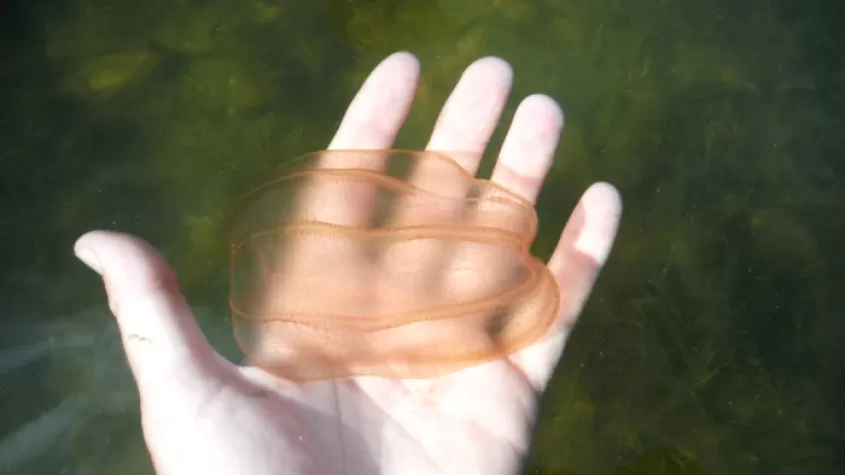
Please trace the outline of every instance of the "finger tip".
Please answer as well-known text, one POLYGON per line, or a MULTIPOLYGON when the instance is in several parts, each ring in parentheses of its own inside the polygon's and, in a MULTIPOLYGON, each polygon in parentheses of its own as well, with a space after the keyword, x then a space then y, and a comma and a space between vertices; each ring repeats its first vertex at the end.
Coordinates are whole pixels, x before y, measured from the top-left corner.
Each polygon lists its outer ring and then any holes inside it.
POLYGON ((417 62, 418 60, 416 56, 412 52, 405 50, 399 50, 391 54, 386 58, 389 60, 397 60, 410 61, 417 62))
POLYGON ((617 215, 621 215, 622 209, 622 199, 619 190, 613 185, 607 182, 597 182, 590 186, 585 193, 584 198, 585 205, 590 209, 597 211, 601 211, 604 213, 611 213, 617 215))
POLYGON ((592 185, 584 194, 581 201, 581 206, 583 210, 584 222, 582 227, 574 244, 577 249, 590 256, 601 265, 606 261, 615 238, 622 211, 622 202, 620 192, 612 185, 605 182, 600 182, 592 185))
POLYGON ((162 255, 148 242, 138 237, 128 234, 113 231, 101 230, 94 230, 86 233, 79 237, 73 247, 74 254, 84 263, 100 274, 109 273, 116 280, 121 280, 123 275, 135 277, 157 275, 169 275, 172 271, 162 255))
POLYGON ((132 241, 137 241, 138 239, 132 236, 116 232, 104 230, 94 230, 86 233, 79 237, 74 244, 73 251, 78 257, 82 254, 88 254, 92 253, 96 255, 113 253, 115 248, 119 248, 133 245, 132 241))
POLYGON ((539 111, 550 119, 563 124, 564 118, 564 113, 562 107, 555 99, 548 95, 543 93, 535 93, 526 97, 519 106, 518 111, 521 109, 525 109, 530 112, 539 111))
POLYGON ((476 75, 481 78, 485 78, 488 81, 495 80, 508 86, 512 83, 514 75, 512 65, 506 60, 497 56, 488 56, 476 60, 467 67, 463 74, 465 75, 474 76, 476 75))
POLYGON ((76 257, 93 270, 99 274, 103 274, 104 270, 102 266, 102 261, 99 255, 104 244, 108 245, 109 240, 113 237, 113 233, 109 231, 97 230, 87 232, 78 238, 73 245, 73 251, 76 257))
POLYGON ((74 244, 73 248, 75 253, 78 254, 81 250, 86 249, 90 249, 96 243, 97 237, 100 231, 89 231, 78 237, 74 244))
POLYGON ((473 61, 471 68, 473 65, 478 66, 493 67, 506 69, 511 70, 512 68, 511 64, 505 59, 499 56, 489 55, 491 56, 486 56, 473 61))
POLYGON ((558 102, 550 96, 542 93, 538 93, 527 96, 519 105, 515 113, 514 120, 515 123, 530 123, 540 125, 531 127, 533 134, 542 134, 539 138, 556 149, 564 126, 564 113, 562 108, 558 102))
POLYGON ((391 54, 382 61, 376 69, 385 68, 398 68, 399 70, 412 73, 419 72, 420 68, 420 61, 414 54, 408 51, 398 51, 391 54))

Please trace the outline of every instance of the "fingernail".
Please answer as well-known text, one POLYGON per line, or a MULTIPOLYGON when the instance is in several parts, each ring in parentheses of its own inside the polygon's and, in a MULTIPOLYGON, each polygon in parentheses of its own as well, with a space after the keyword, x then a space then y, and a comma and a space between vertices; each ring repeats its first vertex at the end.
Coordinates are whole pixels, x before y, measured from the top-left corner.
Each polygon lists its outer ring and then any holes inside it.
POLYGON ((102 268, 100 263, 96 255, 89 249, 85 248, 80 250, 76 252, 76 256, 84 263, 93 270, 102 275, 102 268))

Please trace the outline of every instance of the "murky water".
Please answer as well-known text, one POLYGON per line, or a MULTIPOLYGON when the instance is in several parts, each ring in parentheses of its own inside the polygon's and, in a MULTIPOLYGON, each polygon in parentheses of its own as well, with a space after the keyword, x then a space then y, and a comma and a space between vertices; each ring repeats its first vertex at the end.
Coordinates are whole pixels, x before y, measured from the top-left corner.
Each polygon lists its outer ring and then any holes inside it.
MULTIPOLYGON (((516 69, 515 100, 538 90, 556 97, 565 107, 567 127, 556 167, 540 198, 541 229, 536 251, 548 255, 578 195, 594 180, 609 180, 622 190, 626 210, 617 246, 545 398, 527 473, 659 473, 838 474, 845 468, 842 395, 845 262, 838 243, 845 230, 845 171, 842 132, 845 121, 845 6, 840 2, 646 0, 637 2, 566 0, 425 1, 155 0, 141 3, 116 0, 44 0, 0 5, 0 263, 0 474, 147 474, 152 472, 141 439, 136 395, 98 279, 72 258, 71 242, 88 228, 112 228, 141 234, 168 255, 214 344, 235 359, 225 311, 226 257, 221 221, 228 202, 284 160, 325 147, 353 93, 373 66, 392 50, 409 49, 422 58, 423 76, 417 102, 398 145, 421 148, 444 99, 463 69, 474 59, 491 53, 509 59, 516 69)), ((507 121, 503 121, 483 168, 489 170, 507 121)))

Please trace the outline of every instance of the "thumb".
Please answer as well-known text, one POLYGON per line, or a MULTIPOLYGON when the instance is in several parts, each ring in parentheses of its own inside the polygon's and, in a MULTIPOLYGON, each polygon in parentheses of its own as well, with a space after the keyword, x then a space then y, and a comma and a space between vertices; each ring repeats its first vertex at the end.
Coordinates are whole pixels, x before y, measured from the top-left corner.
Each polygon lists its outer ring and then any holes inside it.
POLYGON ((142 398, 155 395, 158 390, 174 391, 183 386, 200 384, 223 363, 205 339, 188 304, 180 292, 174 271, 159 253, 148 243, 136 237, 120 233, 104 231, 93 231, 80 237, 73 248, 77 257, 103 277, 111 311, 116 318, 122 338, 123 345, 142 398))

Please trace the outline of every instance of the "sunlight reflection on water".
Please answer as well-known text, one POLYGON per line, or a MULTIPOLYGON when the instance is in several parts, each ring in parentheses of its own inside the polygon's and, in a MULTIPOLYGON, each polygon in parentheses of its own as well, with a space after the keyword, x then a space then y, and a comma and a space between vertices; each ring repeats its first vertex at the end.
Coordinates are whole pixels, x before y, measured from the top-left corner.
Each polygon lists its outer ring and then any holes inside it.
POLYGON ((71 315, 52 318, 50 322, 31 325, 9 325, 4 331, 4 340, 9 341, 0 351, 0 402, 6 407, 37 408, 0 427, 0 473, 117 473, 150 473, 146 452, 141 439, 138 395, 125 356, 116 324, 108 308, 103 306, 82 310, 71 315))

